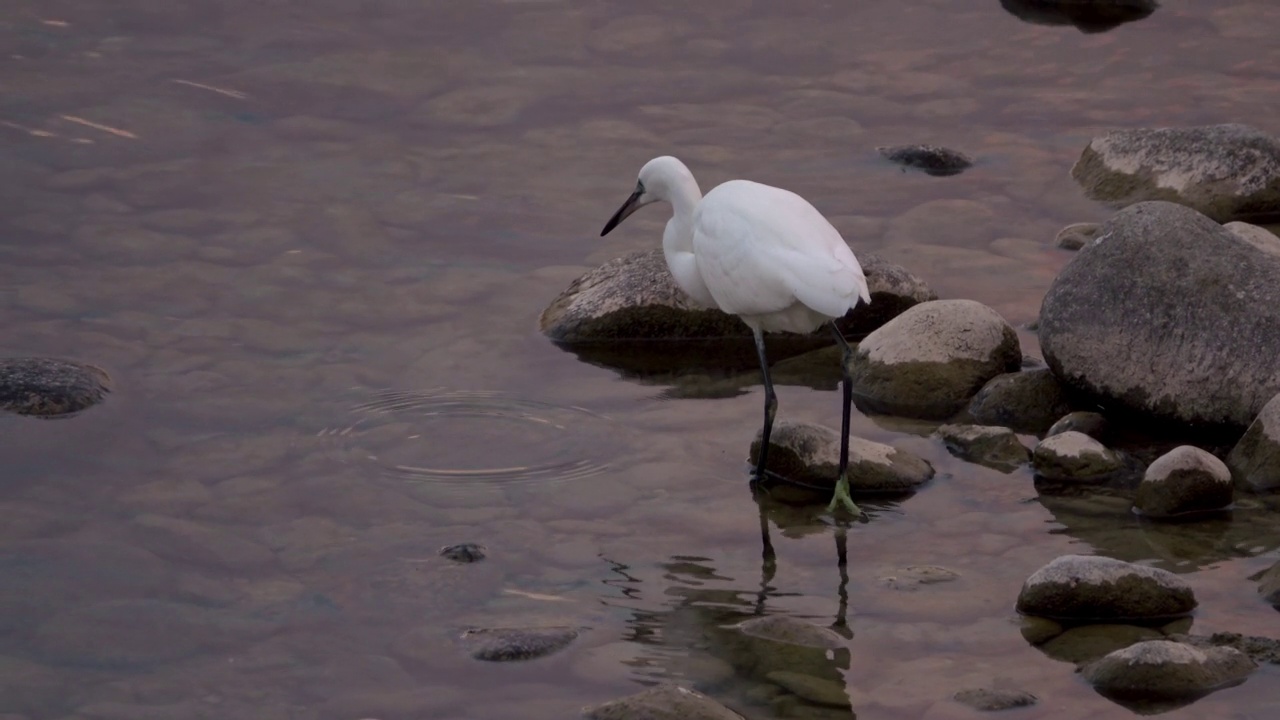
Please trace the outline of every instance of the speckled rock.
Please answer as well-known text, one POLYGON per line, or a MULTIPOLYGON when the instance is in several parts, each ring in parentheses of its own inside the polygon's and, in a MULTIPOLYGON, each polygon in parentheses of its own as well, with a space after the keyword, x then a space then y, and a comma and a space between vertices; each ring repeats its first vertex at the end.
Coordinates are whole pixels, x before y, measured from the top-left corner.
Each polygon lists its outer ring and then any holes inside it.
POLYGON ((1280 394, 1268 401, 1227 456, 1227 465, 1236 479, 1248 487, 1258 491, 1269 491, 1280 487, 1280 394))
POLYGON ((1134 508, 1146 516, 1169 517, 1194 513, 1220 510, 1231 505, 1233 498, 1233 481, 1227 466, 1220 460, 1202 449, 1184 445, 1176 448, 1161 456, 1148 467, 1136 495, 1134 508))
POLYGON ((1120 211, 1105 223, 1100 241, 1083 248, 1059 274, 1043 299, 1038 336, 1048 365, 1063 383, 1094 397, 1102 407, 1125 409, 1160 420, 1234 429, 1245 427, 1280 389, 1280 368, 1274 361, 1280 352, 1280 257, 1260 251, 1194 210, 1168 202, 1142 202, 1120 211))
POLYGON ((0 358, 0 408, 18 414, 45 417, 68 415, 100 403, 111 388, 111 380, 105 371, 93 366, 55 358, 33 357, 0 358))
POLYGON ((1138 643, 1112 653, 1082 668, 1082 674, 1098 691, 1110 696, 1147 700, 1195 698, 1244 681, 1258 667, 1246 654, 1229 647, 1196 648, 1191 645, 1167 640, 1151 640, 1138 643))
POLYGON ((1087 196, 1119 208, 1140 201, 1166 200, 1190 207, 1219 222, 1280 212, 1280 141, 1250 126, 1235 124, 1205 126, 1118 130, 1092 139, 1071 171, 1072 176, 1084 189, 1087 196))
POLYGON ((1046 437, 1060 434, 1071 431, 1082 433, 1100 442, 1105 442, 1107 438, 1108 424, 1106 418, 1101 413, 1086 411, 1075 411, 1065 415, 1054 423, 1045 434, 1046 437))
POLYGON ((908 168, 918 169, 932 176, 950 176, 959 174, 974 164, 970 157, 961 152, 942 147, 930 145, 904 145, 902 146, 878 147, 877 151, 888 160, 908 168))
POLYGON ((1172 634, 1168 639, 1193 645, 1197 647, 1229 647, 1244 653, 1257 663, 1264 664, 1280 665, 1280 640, 1261 636, 1252 636, 1229 632, 1218 632, 1207 636, 1184 634, 1172 634))
POLYGON ((1059 620, 1089 621, 1152 620, 1180 617, 1190 614, 1198 604, 1191 589, 1182 578, 1167 571, 1104 557, 1076 555, 1066 555, 1055 559, 1031 575, 1022 587, 1017 600, 1017 610, 1025 614, 1059 620))
POLYGON ((1094 240, 1098 235, 1102 225, 1098 223, 1076 223, 1067 226, 1060 230, 1054 239, 1054 245, 1060 248, 1074 251, 1082 248, 1094 240))
POLYGON ((590 720, 742 720, 742 716, 701 693, 668 683, 664 683, 629 696, 584 709, 582 715, 590 720))
POLYGON ((1056 420, 1074 409, 1068 389, 1046 367, 1026 371, 1003 374, 993 378, 982 387, 969 404, 969 414, 980 424, 1002 426, 1021 432, 1037 434, 1046 432, 1056 420))
POLYGON ((1010 471, 1024 464, 1029 460, 1030 452, 1021 442, 1013 431, 1006 427, 979 425, 956 424, 940 426, 936 432, 950 453, 962 459, 1006 472, 1010 471))
POLYGON ((773 641, 822 649, 837 649, 846 647, 846 640, 828 628, 822 627, 810 622, 784 615, 771 615, 747 620, 733 626, 744 634, 773 641))
POLYGON ((953 699, 976 710, 987 712, 993 712, 1034 705, 1039 701, 1036 695, 1025 691, 1006 689, 979 688, 958 691, 954 694, 953 699))
POLYGON ((890 414, 929 419, 943 419, 961 410, 982 385, 998 374, 1015 370, 1020 366, 1022 355, 1015 331, 998 313, 982 304, 968 300, 939 300, 916 305, 867 336, 854 351, 849 367, 855 396, 861 407, 890 414))
POLYGON ((1037 475, 1051 481, 1089 482, 1108 478, 1125 467, 1123 459, 1119 455, 1088 436, 1076 431, 1069 431, 1049 436, 1037 444, 1032 453, 1032 462, 1037 475))
POLYGON ((579 636, 579 629, 567 626, 550 626, 544 627, 471 628, 463 633, 461 639, 472 657, 479 660, 497 662, 530 660, 549 655, 565 648, 579 636))
POLYGON ((1158 6, 1157 0, 1001 0, 1001 4, 1008 12, 1029 23, 1056 26, 1065 25, 1072 26, 1084 33, 1096 33, 1108 31, 1125 23, 1143 19, 1153 13, 1158 6))
MULTIPOLYGON (((835 489, 839 464, 839 433, 824 426, 788 421, 776 421, 772 431, 768 461, 768 470, 798 484, 820 489, 835 489)), ((906 451, 851 435, 849 442, 848 476, 851 494, 895 494, 912 492, 933 477, 934 471, 929 463, 906 451)), ((753 464, 758 456, 762 436, 758 431, 750 451, 750 460, 753 464)))
MULTIPOLYGON (((541 331, 555 341, 567 344, 614 340, 657 339, 701 339, 749 336, 751 331, 736 317, 728 315, 717 309, 700 307, 677 287, 668 269, 660 247, 610 261, 576 279, 541 314, 539 324, 541 331)), ((837 323, 845 334, 857 335, 869 332, 914 304, 937 298, 925 282, 901 267, 872 254, 859 257, 872 299, 871 305, 861 303, 837 323)), ((819 329, 824 336, 830 331, 819 329)))

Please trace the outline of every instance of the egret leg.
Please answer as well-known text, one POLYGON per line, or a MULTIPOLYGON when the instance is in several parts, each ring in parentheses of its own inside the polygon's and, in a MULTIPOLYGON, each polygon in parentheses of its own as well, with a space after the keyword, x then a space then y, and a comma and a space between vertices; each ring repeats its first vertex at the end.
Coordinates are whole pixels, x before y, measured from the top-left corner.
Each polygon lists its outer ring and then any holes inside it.
POLYGON ((833 496, 827 511, 834 512, 837 507, 843 507, 853 516, 860 516, 862 512, 854 502, 849 494, 848 473, 848 454, 851 414, 852 388, 849 366, 852 353, 851 348, 833 321, 829 324, 833 334, 842 351, 842 412, 841 441, 839 463, 839 475, 833 496))
POLYGON ((754 337, 761 367, 765 395, 764 422, 761 438, 761 444, 757 460, 755 473, 752 479, 752 485, 759 483, 765 479, 766 461, 773 421, 776 413, 777 402, 770 376, 763 334, 760 329, 753 328, 754 337))

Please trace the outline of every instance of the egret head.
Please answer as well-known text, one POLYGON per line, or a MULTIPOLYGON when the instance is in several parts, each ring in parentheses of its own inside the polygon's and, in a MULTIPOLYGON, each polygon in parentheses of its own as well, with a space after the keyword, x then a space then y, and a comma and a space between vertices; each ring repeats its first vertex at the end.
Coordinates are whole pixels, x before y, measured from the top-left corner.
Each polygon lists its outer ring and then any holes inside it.
POLYGON ((698 193, 697 184, 688 168, 679 160, 670 156, 661 156, 648 161, 642 168, 634 191, 607 223, 601 233, 601 237, 607 234, 629 216, 641 207, 659 201, 671 201, 678 193, 687 192, 691 186, 694 193, 698 193))

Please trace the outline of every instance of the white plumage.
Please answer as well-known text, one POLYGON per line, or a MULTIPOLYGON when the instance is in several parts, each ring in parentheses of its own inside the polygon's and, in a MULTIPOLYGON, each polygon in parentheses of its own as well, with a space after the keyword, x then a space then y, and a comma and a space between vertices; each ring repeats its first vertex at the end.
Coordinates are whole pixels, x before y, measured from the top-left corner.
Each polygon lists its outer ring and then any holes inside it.
POLYGON ((776 403, 764 350, 763 333, 780 331, 809 334, 827 322, 845 351, 840 474, 832 504, 857 510, 847 492, 847 451, 851 390, 846 366, 849 348, 833 323, 861 302, 870 303, 868 286, 860 264, 837 230, 807 201, 790 191, 746 180, 732 180, 715 187, 704 197, 688 168, 675 157, 663 156, 649 161, 641 169, 635 190, 600 233, 604 236, 638 208, 657 201, 668 201, 674 210, 663 235, 664 254, 676 283, 696 302, 738 316, 753 330, 760 359, 766 394, 764 434, 754 480, 762 479, 776 403))

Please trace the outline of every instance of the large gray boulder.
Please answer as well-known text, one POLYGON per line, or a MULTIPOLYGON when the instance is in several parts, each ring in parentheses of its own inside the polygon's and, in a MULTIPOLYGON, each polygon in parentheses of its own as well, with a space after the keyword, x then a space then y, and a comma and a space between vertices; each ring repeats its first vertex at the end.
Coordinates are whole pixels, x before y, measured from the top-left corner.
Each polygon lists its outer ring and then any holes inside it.
POLYGON ((1193 591, 1182 578, 1164 570, 1099 556, 1068 555, 1057 558, 1032 574, 1024 583, 1017 600, 1017 610, 1023 614, 1059 620, 1103 622, 1124 620, 1131 621, 1147 621, 1177 618, 1190 614, 1197 604, 1193 591))
POLYGON ((1119 130, 1092 139, 1070 172, 1089 197, 1119 207, 1142 201, 1167 200, 1193 208, 1221 223, 1233 219, 1280 212, 1280 140, 1247 125, 1229 124, 1209 126, 1119 130))
POLYGON ((1015 331, 997 312, 972 300, 941 300, 919 304, 909 309, 866 337, 854 351, 849 367, 854 394, 862 405, 878 412, 927 419, 944 419, 964 408, 970 398, 989 380, 999 374, 1015 370, 1021 365, 1021 350, 1015 331))
MULTIPOLYGON (((654 248, 609 261, 574 280, 541 314, 539 324, 541 331, 553 340, 567 344, 617 340, 670 339, 700 339, 750 336, 750 330, 737 317, 728 315, 715 308, 704 308, 695 303, 677 287, 666 264, 661 248, 654 248)), ((870 332, 913 305, 935 299, 936 295, 925 282, 902 267, 873 254, 867 254, 860 258, 872 300, 870 305, 861 303, 837 323, 848 336, 870 332)), ((827 337, 828 330, 820 329, 819 333, 827 337)))
POLYGON ((1043 299, 1038 337, 1047 363, 1061 381, 1096 398, 1100 404, 1182 423, 1243 427, 1251 421, 1280 388, 1280 282, 1280 257, 1261 251, 1195 210, 1169 202, 1142 202, 1113 215, 1095 241, 1081 250, 1060 273, 1043 299))
POLYGON ((1280 394, 1268 401, 1227 456, 1227 464, 1234 477, 1248 487, 1260 491, 1268 491, 1280 487, 1280 394))

